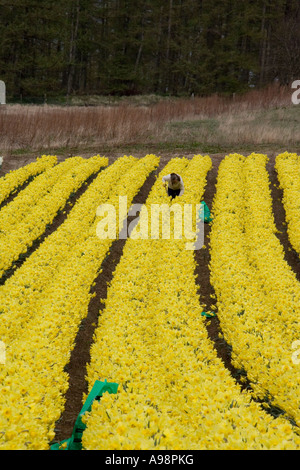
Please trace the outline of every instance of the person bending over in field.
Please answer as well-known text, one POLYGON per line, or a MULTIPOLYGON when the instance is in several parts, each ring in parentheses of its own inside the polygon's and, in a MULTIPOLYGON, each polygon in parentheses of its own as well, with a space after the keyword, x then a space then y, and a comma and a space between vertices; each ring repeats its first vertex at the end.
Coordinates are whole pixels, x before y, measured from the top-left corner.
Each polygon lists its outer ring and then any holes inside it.
POLYGON ((165 188, 167 183, 168 186, 167 191, 169 196, 171 196, 173 200, 176 196, 181 196, 184 192, 184 185, 181 176, 175 173, 172 173, 165 176, 162 177, 163 185, 165 188))
POLYGON ((181 176, 175 173, 172 173, 167 175, 162 178, 164 188, 167 184, 167 191, 168 195, 172 197, 172 199, 183 194, 184 192, 184 185, 181 176))

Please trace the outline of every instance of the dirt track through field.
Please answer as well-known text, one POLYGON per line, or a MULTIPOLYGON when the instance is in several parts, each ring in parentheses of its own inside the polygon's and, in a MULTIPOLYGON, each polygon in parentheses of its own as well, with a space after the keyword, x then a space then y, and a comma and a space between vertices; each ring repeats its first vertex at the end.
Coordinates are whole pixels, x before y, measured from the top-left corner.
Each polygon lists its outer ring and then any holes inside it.
POLYGON ((299 256, 295 250, 291 246, 288 236, 286 221, 286 216, 284 207, 282 202, 283 192, 279 187, 277 173, 274 166, 275 162, 275 156, 273 155, 267 165, 267 169, 269 173, 270 185, 273 202, 273 211, 276 227, 278 231, 277 236, 280 242, 284 249, 285 257, 286 261, 294 272, 296 276, 298 281, 300 281, 300 261, 299 256))
MULTIPOLYGON (((69 387, 65 397, 66 398, 65 409, 56 425, 54 442, 59 442, 70 437, 72 433, 75 421, 82 407, 83 394, 88 392, 88 385, 85 378, 86 374, 86 366, 90 360, 90 350, 93 339, 93 335, 100 315, 103 308, 102 300, 106 299, 108 286, 112 279, 114 270, 121 258, 126 239, 117 239, 113 243, 110 249, 109 254, 102 264, 102 271, 95 280, 95 286, 91 289, 91 293, 97 294, 91 300, 88 309, 88 314, 81 324, 75 342, 75 346, 71 354, 70 362, 65 369, 69 376, 69 387)), ((133 204, 144 204, 149 193, 155 181, 155 176, 161 169, 164 164, 160 163, 158 169, 148 177, 140 190, 133 200, 133 204)), ((127 222, 127 226, 137 217, 128 217, 127 222)))
MULTIPOLYGON (((210 258, 209 246, 210 242, 210 224, 205 224, 204 229, 204 247, 194 252, 195 258, 197 265, 195 273, 197 276, 196 281, 198 285, 198 292, 201 304, 205 305, 206 312, 215 312, 217 315, 205 320, 208 335, 214 345, 217 354, 231 374, 240 385, 242 389, 249 388, 248 381, 240 382, 241 372, 232 365, 231 358, 231 347, 222 336, 222 332, 217 314, 216 298, 214 289, 210 282, 210 272, 209 268, 210 258)), ((208 172, 207 179, 207 183, 204 194, 203 199, 210 209, 212 210, 213 200, 215 196, 218 171, 222 158, 216 158, 211 160, 213 161, 213 168, 208 172)))

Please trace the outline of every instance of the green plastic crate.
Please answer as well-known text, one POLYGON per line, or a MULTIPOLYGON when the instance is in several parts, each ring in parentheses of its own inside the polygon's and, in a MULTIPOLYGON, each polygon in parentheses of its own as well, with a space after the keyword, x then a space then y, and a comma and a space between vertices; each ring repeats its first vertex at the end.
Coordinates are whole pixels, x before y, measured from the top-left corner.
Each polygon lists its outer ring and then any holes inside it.
POLYGON ((86 427, 86 425, 82 422, 82 418, 85 413, 92 410, 91 409, 94 400, 100 400, 101 396, 106 392, 113 393, 117 393, 118 384, 114 383, 109 383, 105 378, 105 382, 96 381, 85 402, 76 420, 73 430, 71 438, 62 441, 58 443, 53 444, 50 448, 50 450, 82 450, 82 434, 86 427))
POLYGON ((213 220, 211 216, 210 211, 205 201, 202 201, 201 204, 199 212, 199 219, 204 222, 207 223, 211 222, 213 220))

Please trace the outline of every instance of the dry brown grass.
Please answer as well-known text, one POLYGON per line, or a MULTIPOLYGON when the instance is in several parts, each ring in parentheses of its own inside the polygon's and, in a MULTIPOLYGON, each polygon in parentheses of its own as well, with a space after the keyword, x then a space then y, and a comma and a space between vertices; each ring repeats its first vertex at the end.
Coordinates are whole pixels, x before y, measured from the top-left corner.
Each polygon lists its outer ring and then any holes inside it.
MULTIPOLYGON (((31 151, 49 152, 58 149, 93 147, 144 144, 158 142, 189 142, 196 141, 213 144, 226 145, 241 143, 277 142, 281 140, 285 145, 288 141, 295 141, 295 132, 292 126, 284 126, 284 133, 278 133, 278 126, 272 122, 269 112, 277 113, 276 109, 295 108, 291 103, 291 89, 273 85, 261 91, 253 90, 244 95, 225 98, 217 95, 206 97, 198 97, 187 99, 164 99, 148 106, 123 101, 119 105, 109 106, 102 105, 89 107, 79 106, 60 107, 56 106, 10 105, 0 106, 0 150, 2 154, 10 154, 17 151, 31 151)), ((285 111, 283 111, 283 117, 279 119, 285 120, 285 111)))
POLYGON ((79 147, 90 144, 115 143, 123 140, 129 142, 141 136, 151 124, 147 110, 139 110, 125 106, 113 107, 56 107, 22 106, 8 106, 0 112, 0 128, 1 150, 5 151, 28 148, 35 149, 53 149, 63 147, 79 147))

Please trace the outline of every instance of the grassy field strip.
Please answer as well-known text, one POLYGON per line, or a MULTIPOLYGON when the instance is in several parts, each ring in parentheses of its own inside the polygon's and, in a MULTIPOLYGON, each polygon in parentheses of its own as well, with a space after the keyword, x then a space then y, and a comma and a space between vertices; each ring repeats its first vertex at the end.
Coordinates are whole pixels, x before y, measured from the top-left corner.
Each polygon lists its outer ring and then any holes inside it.
POLYGON ((181 152, 187 153, 198 152, 224 153, 233 148, 267 148, 275 151, 279 148, 299 147, 299 109, 291 101, 291 86, 283 87, 273 83, 273 86, 258 90, 253 88, 247 93, 237 94, 233 97, 217 95, 186 98, 161 97, 152 95, 121 97, 72 97, 74 106, 63 106, 9 105, 0 116, 0 128, 1 132, 0 147, 2 155, 36 151, 42 148, 52 149, 51 152, 65 152, 67 148, 77 149, 76 154, 102 148, 104 152, 115 152, 116 146, 126 153, 125 148, 145 152, 166 152, 170 154, 181 152), (90 101, 91 106, 81 106, 90 101))
MULTIPOLYGON (((142 449, 237 449, 300 448, 300 438, 294 433, 291 424, 282 419, 276 420, 267 414, 252 400, 249 394, 243 393, 217 355, 210 340, 201 313, 204 307, 200 304, 195 281, 195 261, 193 251, 184 249, 186 240, 141 240, 132 238, 127 240, 121 260, 117 267, 109 289, 104 311, 99 319, 91 352, 91 361, 88 367, 88 378, 90 390, 96 380, 106 380, 120 384, 116 395, 105 393, 99 402, 95 401, 85 420, 87 426, 82 439, 84 449, 119 449, 123 450, 142 449)), ((200 201, 204 191, 206 175, 211 166, 211 160, 197 156, 188 165, 172 160, 161 173, 147 200, 148 209, 153 201, 164 203, 169 201, 161 187, 161 176, 172 171, 182 174, 187 189, 184 195, 176 201, 180 204, 200 201)))
MULTIPOLYGON (((44 292, 39 308, 18 337, 7 345, 7 357, 6 364, 1 366, 1 427, 4 431, 0 437, 0 449, 46 449, 54 435, 54 426, 64 406, 64 393, 68 384, 68 378, 64 368, 68 362, 80 322, 86 314, 91 296, 90 288, 112 243, 111 239, 101 240, 96 236, 96 230, 89 231, 89 237, 75 247, 63 266, 60 266, 53 282, 44 292)), ((139 189, 148 175, 158 165, 158 158, 152 155, 140 160, 125 174, 126 180, 118 179, 113 191, 117 194, 128 194, 129 203, 139 189)), ((119 171, 124 175, 120 167, 119 171)))
POLYGON ((87 160, 82 159, 79 157, 74 157, 63 162, 39 176, 9 204, 3 208, 0 214, 0 241, 1 245, 0 252, 1 259, 0 266, 0 276, 17 260, 22 253, 26 253, 36 239, 43 234, 48 224, 52 223, 58 212, 64 208, 67 201, 71 194, 79 188, 89 176, 100 170, 104 163, 102 157, 93 157, 87 160), (42 183, 40 186, 36 183, 42 183))
POLYGON ((280 187, 283 191, 283 202, 286 215, 287 230, 290 242, 294 250, 300 255, 300 226, 299 222, 300 206, 300 177, 299 173, 300 167, 300 159, 299 155, 286 152, 281 154, 276 157, 275 166, 278 176, 280 187))
POLYGON ((39 174, 56 165, 57 161, 57 157, 49 155, 44 155, 36 159, 36 161, 29 164, 20 168, 11 171, 4 176, 0 178, 0 204, 4 201, 21 186, 32 177, 34 177, 39 174))
POLYGON ((213 212, 214 220, 211 233, 211 279, 218 298, 218 316, 226 341, 233 347, 232 358, 235 366, 246 371, 256 397, 263 400, 266 405, 276 406, 282 410, 299 425, 300 421, 299 406, 300 379, 299 374, 299 366, 292 362, 292 343, 300 338, 299 310, 300 286, 284 258, 283 250, 275 234, 276 230, 273 218, 271 198, 265 156, 253 154, 246 158, 236 154, 225 157, 221 164, 219 171, 216 197, 214 201, 213 212))

